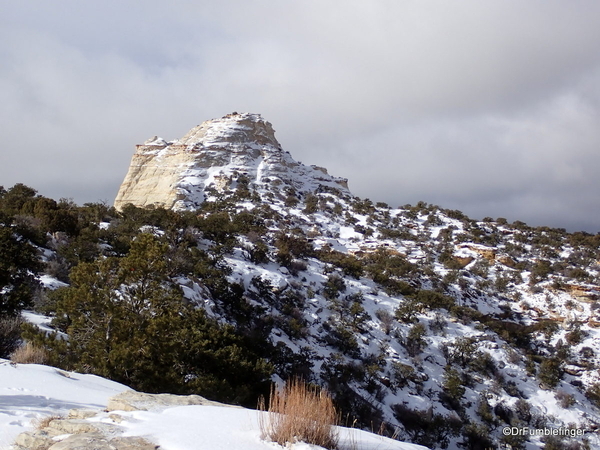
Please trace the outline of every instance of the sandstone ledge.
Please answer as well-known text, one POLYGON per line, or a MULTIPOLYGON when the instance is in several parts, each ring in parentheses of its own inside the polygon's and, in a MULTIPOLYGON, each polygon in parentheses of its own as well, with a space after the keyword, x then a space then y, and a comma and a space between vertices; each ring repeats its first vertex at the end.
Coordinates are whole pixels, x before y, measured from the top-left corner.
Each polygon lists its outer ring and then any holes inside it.
POLYGON ((161 411, 173 407, 195 405, 204 405, 240 408, 212 401, 197 395, 148 394, 132 391, 125 391, 109 399, 106 410, 74 409, 70 411, 67 418, 57 418, 49 421, 43 428, 24 432, 17 436, 12 447, 15 450, 82 450, 90 449, 99 450, 160 450, 159 446, 141 437, 121 436, 126 429, 119 425, 129 419, 124 415, 116 414, 120 411, 161 411))
POLYGON ((126 391, 110 398, 107 405, 107 411, 111 412, 116 411, 158 411, 177 406, 202 405, 230 407, 237 407, 234 406, 208 400, 206 398, 196 395, 151 394, 137 392, 135 391, 126 391))

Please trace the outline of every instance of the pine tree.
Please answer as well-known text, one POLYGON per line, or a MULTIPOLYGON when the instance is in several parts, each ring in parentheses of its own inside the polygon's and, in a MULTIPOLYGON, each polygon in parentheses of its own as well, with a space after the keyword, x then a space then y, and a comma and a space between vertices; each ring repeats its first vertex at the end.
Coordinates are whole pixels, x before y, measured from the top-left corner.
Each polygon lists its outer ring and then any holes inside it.
POLYGON ((35 248, 15 232, 11 218, 0 213, 0 316, 15 316, 23 309, 31 305, 33 292, 37 284, 33 273, 40 269, 35 248))
POLYGON ((94 373, 127 384, 135 389, 150 392, 195 393, 219 400, 254 405, 259 395, 267 391, 271 367, 250 349, 250 344, 231 327, 221 325, 206 317, 203 310, 195 309, 184 301, 182 291, 167 278, 167 255, 168 245, 152 234, 139 234, 133 242, 129 254, 122 258, 111 257, 77 265, 71 273, 71 286, 57 290, 57 311, 63 330, 69 334, 68 342, 38 334, 34 339, 53 350, 54 363, 70 369, 94 373))

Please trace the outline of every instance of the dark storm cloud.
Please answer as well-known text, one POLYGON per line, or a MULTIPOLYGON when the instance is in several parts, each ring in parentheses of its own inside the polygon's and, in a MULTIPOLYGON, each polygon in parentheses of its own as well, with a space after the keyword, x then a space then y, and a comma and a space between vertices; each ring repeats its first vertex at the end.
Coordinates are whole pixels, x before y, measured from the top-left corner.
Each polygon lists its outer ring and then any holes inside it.
POLYGON ((272 122, 285 149, 302 162, 327 166, 332 174, 349 178, 354 194, 398 205, 422 200, 462 211, 477 218, 489 216, 598 232, 600 141, 600 32, 597 25, 600 3, 589 1, 462 1, 284 2, 278 1, 170 2, 142 1, 92 3, 61 1, 4 2, 0 12, 0 118, 3 124, 3 148, 0 164, 0 184, 27 183, 49 196, 74 198, 78 202, 104 200, 111 202, 127 169, 134 145, 157 133, 168 139, 179 137, 197 123, 235 110, 259 112, 272 122))

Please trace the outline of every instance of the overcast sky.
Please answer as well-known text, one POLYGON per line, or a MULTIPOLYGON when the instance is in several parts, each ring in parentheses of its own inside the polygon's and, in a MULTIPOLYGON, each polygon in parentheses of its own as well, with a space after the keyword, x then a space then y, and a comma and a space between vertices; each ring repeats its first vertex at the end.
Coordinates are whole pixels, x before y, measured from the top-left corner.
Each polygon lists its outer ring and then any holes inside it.
POLYGON ((168 140, 179 138, 200 122, 235 111, 260 113, 274 125, 279 142, 298 161, 327 167, 331 175, 347 177, 353 194, 395 206, 422 201, 461 211, 478 220, 486 216, 597 233, 600 229, 600 4, 595 0, 464 0, 360 0, 316 0, 126 1, 0 0, 0 114, 2 137, 0 184, 8 187, 20 181, 53 198, 72 198, 77 202, 112 201, 126 173, 135 145, 157 134, 168 140))

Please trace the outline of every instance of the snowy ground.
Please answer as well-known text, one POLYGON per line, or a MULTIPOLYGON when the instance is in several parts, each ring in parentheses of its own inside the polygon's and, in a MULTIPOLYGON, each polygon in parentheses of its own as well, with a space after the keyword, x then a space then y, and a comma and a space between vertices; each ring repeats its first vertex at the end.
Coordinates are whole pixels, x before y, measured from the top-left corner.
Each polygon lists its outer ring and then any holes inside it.
POLYGON ((17 435, 22 432, 32 428, 31 422, 36 419, 53 415, 66 415, 70 409, 79 408, 105 408, 109 397, 128 389, 124 385, 92 375, 85 375, 66 372, 51 367, 39 365, 11 365, 9 361, 0 359, 0 449, 7 449, 17 435))
MULTIPOLYGON (((20 433, 33 427, 32 420, 52 415, 66 415, 70 409, 77 408, 105 409, 108 398, 127 389, 124 385, 95 376, 65 372, 51 367, 39 365, 11 365, 8 361, 0 359, 0 449, 8 450, 15 437, 20 433)), ((208 406, 184 406, 171 408, 158 412, 137 411, 119 413, 130 419, 120 424, 126 428, 125 434, 131 436, 142 436, 160 445, 162 450, 217 450, 221 449, 270 450, 283 449, 278 445, 261 441, 258 423, 258 412, 253 410, 208 406)), ((354 429, 339 428, 341 450, 421 450, 425 447, 403 443, 354 429)), ((289 447, 294 450, 317 450, 322 448, 301 443, 289 447)), ((92 420, 109 420, 105 413, 92 420)))

